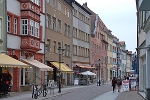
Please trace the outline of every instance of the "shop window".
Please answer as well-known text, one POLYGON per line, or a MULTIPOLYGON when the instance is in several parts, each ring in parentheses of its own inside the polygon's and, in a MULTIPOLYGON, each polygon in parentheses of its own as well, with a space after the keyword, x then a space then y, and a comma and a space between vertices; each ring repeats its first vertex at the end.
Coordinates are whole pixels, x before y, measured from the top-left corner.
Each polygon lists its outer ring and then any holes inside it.
POLYGON ((33 69, 31 68, 21 68, 21 72, 20 70, 21 74, 21 85, 31 85, 34 81, 34 76, 33 69))

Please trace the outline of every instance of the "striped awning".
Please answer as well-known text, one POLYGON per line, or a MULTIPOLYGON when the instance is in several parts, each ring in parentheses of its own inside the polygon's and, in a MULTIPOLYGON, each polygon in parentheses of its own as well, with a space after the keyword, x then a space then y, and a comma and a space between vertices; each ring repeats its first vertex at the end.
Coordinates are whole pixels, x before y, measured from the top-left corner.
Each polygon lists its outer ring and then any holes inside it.
POLYGON ((5 54, 0 54, 0 67, 16 67, 27 68, 30 66, 24 63, 9 56, 5 54))

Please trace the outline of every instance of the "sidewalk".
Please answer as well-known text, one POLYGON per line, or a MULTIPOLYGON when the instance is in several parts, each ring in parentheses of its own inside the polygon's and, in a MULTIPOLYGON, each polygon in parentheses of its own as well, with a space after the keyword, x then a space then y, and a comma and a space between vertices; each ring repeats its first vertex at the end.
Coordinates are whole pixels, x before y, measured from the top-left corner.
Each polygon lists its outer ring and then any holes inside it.
MULTIPOLYGON (((62 92, 60 93, 58 93, 58 88, 54 89, 54 95, 52 92, 51 95, 49 90, 48 93, 46 97, 43 97, 42 94, 39 96, 38 95, 38 99, 35 100, 43 100, 48 98, 52 98, 60 95, 68 93, 72 91, 74 90, 72 89, 79 88, 87 87, 88 85, 84 86, 68 86, 61 88, 62 92)), ((9 98, 5 98, 5 97, 1 99, 6 100, 33 100, 32 96, 32 92, 31 91, 27 91, 25 92, 13 92, 10 94, 11 95, 7 97, 9 98)), ((93 85, 95 85, 94 83, 93 85)))
POLYGON ((122 89, 120 93, 118 92, 113 93, 112 91, 106 93, 94 99, 95 100, 145 100, 141 95, 136 92, 138 91, 122 91, 122 89))
MULTIPOLYGON (((93 100, 115 100, 117 96, 121 94, 123 91, 121 89, 120 93, 118 92, 114 92, 113 94, 113 91, 108 92, 103 94, 104 95, 101 95, 93 100)), ((120 100, 122 100, 121 98, 120 100)), ((117 91, 117 90, 116 89, 116 91, 117 91)))

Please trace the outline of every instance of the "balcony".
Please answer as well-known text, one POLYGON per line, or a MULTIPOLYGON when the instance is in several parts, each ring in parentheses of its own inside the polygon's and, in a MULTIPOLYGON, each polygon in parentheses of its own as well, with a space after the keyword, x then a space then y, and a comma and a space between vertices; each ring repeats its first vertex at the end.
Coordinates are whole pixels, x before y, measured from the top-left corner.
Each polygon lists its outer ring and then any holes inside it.
POLYGON ((26 35, 25 36, 21 36, 21 44, 20 48, 23 50, 27 51, 31 51, 35 53, 36 52, 40 50, 41 50, 40 47, 40 39, 36 38, 37 37, 33 37, 26 35))
POLYGON ((139 7, 139 11, 150 11, 150 5, 149 7, 150 1, 150 0, 139 0, 139 5, 138 3, 139 7))

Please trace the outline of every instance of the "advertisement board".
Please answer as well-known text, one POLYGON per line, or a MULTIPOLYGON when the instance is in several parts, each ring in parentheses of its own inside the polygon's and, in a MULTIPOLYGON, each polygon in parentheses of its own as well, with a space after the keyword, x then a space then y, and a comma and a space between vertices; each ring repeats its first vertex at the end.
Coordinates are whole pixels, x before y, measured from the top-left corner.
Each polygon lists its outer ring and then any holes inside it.
POLYGON ((129 91, 129 80, 123 80, 122 83, 122 87, 123 91, 129 91))

